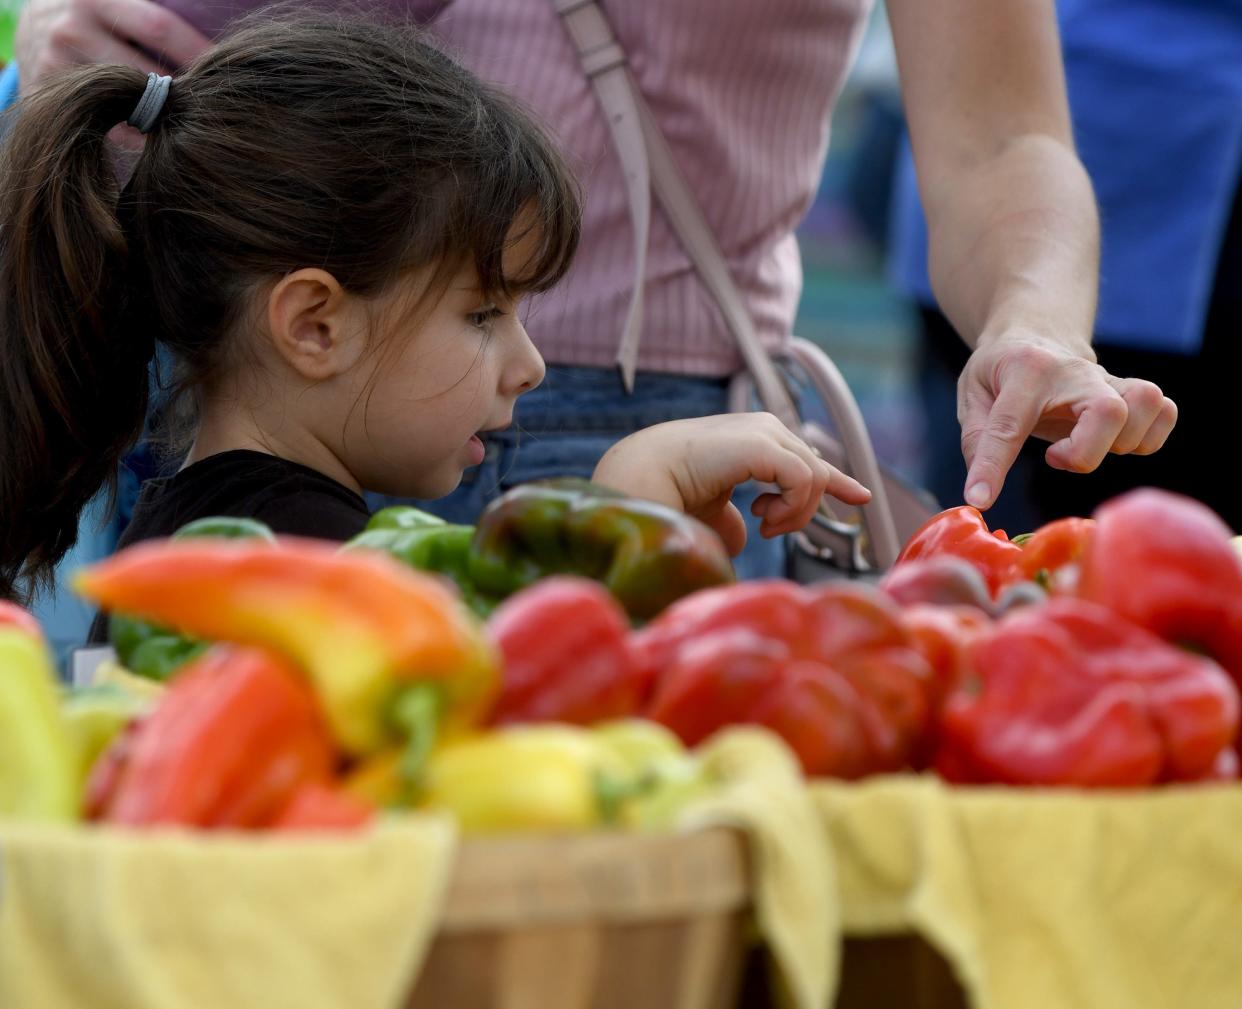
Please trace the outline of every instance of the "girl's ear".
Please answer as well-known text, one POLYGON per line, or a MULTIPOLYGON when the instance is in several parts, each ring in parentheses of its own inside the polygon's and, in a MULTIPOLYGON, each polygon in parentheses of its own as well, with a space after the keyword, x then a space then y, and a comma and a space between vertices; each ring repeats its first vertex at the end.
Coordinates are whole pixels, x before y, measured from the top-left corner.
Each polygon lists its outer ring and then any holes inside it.
POLYGON ((352 369, 365 349, 366 319, 360 300, 348 294, 332 274, 318 268, 305 268, 286 275, 272 288, 267 300, 268 331, 274 348, 280 357, 304 379, 322 382, 352 369))

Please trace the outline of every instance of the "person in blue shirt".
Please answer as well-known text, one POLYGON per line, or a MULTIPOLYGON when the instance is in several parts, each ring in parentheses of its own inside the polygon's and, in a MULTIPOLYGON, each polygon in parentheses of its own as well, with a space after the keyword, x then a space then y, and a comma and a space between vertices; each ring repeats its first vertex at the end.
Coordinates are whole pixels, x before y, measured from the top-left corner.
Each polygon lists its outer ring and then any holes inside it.
MULTIPOLYGON (((1205 500, 1236 529, 1242 529, 1242 504, 1229 449, 1237 423, 1238 374, 1242 367, 1242 216, 1238 193, 1242 174, 1242 0, 1059 0, 1058 12, 1075 139, 1098 196, 1102 229, 1101 284, 1094 342, 1100 363, 1109 371, 1153 380, 1179 405, 1179 420, 1164 449, 1148 460, 1112 455, 1092 474, 1066 474, 1040 464, 1038 443, 1028 443, 993 514, 997 522, 1017 531, 1065 514, 1087 514, 1102 500, 1137 485, 1158 485, 1205 500)), ((924 327, 923 389, 928 422, 929 482, 945 504, 959 500, 964 470, 957 447, 953 384, 965 361, 961 342, 939 310, 927 274, 926 235, 908 151, 898 167, 894 201, 891 268, 897 282, 919 300, 924 327)))

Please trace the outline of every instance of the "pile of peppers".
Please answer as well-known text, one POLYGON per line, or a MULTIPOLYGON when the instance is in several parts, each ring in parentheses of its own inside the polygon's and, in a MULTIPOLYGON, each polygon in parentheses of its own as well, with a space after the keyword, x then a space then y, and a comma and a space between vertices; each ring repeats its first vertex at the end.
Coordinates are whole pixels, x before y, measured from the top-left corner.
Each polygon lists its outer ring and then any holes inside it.
POLYGON ((852 778, 910 767, 920 749, 931 715, 932 670, 902 622, 896 606, 876 591, 846 584, 805 588, 786 581, 759 581, 699 593, 676 604, 638 633, 636 643, 652 691, 645 715, 673 729, 686 744, 695 745, 726 725, 744 723, 764 726, 782 737, 792 748, 807 774, 852 778))
POLYGON ((910 540, 882 588, 905 604, 905 621, 921 637, 924 653, 942 657, 934 762, 948 781, 1117 787, 1238 777, 1239 688, 1242 684, 1242 565, 1227 526, 1202 503, 1163 491, 1144 488, 1107 502, 1090 518, 1065 518, 1011 541, 1000 531, 990 531, 979 512, 965 506, 936 515, 910 540))
POLYGON ((388 807, 449 809, 468 832, 575 830, 604 825, 667 826, 684 803, 712 785, 693 748, 730 724, 760 725, 783 739, 808 775, 849 778, 927 768, 956 783, 1124 788, 1237 777, 1242 675, 1242 562, 1222 521, 1196 501, 1157 491, 1138 491, 1105 504, 1091 519, 1065 519, 1011 541, 971 508, 950 509, 919 530, 881 585, 834 584, 806 587, 780 580, 735 584, 720 542, 704 528, 577 482, 535 486, 506 496, 475 527, 449 526, 412 509, 388 509, 348 548, 310 540, 278 539, 256 522, 219 518, 196 524, 169 541, 140 544, 78 574, 77 589, 109 612, 119 660, 143 676, 136 691, 123 673, 87 691, 60 691, 38 626, 23 609, 0 603, 0 817, 242 829, 341 830, 362 828, 388 807))
POLYGON ((85 809, 94 819, 130 824, 172 823, 202 827, 345 827, 369 822, 375 807, 345 791, 340 767, 399 745, 413 766, 421 765, 436 739, 479 723, 498 686, 495 653, 478 623, 438 579, 418 574, 377 553, 339 551, 333 544, 258 536, 200 534, 135 546, 77 575, 77 590, 107 609, 150 621, 157 635, 195 642, 192 656, 174 667, 168 685, 150 712, 130 723, 96 762, 87 786, 85 809))
POLYGON ((177 824, 202 828, 336 829, 363 826, 384 806, 426 806, 451 810, 468 831, 573 829, 604 823, 651 825, 671 817, 675 798, 700 790, 704 776, 675 734, 634 717, 644 696, 628 613, 602 583, 579 575, 545 578, 501 604, 486 628, 441 578, 413 570, 378 551, 265 535, 251 525, 217 520, 168 541, 140 544, 82 572, 75 579, 79 592, 113 613, 112 628, 147 630, 144 639, 180 642, 163 651, 181 658, 161 675, 166 684, 153 707, 115 732, 85 781, 84 813, 92 819, 129 825, 177 824))

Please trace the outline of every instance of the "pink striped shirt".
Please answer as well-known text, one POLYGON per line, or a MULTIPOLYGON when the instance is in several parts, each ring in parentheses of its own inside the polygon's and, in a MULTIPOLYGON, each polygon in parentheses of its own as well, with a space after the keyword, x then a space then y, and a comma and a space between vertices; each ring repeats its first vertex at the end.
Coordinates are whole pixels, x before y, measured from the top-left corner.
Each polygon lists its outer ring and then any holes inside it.
MULTIPOLYGON (((602 6, 630 60, 630 67, 720 243, 763 340, 777 346, 791 330, 803 279, 794 231, 814 196, 827 148, 830 114, 859 40, 872 0, 602 0, 602 6)), ((621 171, 603 116, 570 41, 549 0, 387 0, 408 8, 467 67, 522 99, 560 138, 586 193, 583 243, 574 265, 562 285, 531 303, 527 327, 549 363, 595 366, 613 365, 634 278, 632 232, 621 171)), ((726 375, 741 364, 722 321, 657 204, 653 204, 639 368, 703 375, 726 375)), ((210 31, 227 8, 254 6, 253 0, 164 0, 210 31)))

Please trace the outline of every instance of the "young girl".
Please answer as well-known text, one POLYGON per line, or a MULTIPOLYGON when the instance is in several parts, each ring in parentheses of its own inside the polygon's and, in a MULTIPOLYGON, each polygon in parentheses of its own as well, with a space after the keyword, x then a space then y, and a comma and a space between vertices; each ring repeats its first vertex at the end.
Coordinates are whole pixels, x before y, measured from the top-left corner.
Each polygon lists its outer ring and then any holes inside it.
MULTIPOLYGON (((368 521, 362 490, 426 499, 447 494, 483 455, 478 433, 510 424, 515 399, 541 382, 543 366, 516 313, 523 294, 551 287, 565 273, 579 237, 575 185, 553 146, 523 113, 448 59, 395 28, 314 14, 302 18, 254 19, 173 80, 113 65, 75 70, 22 102, 4 137, 0 178, 0 596, 24 596, 45 583, 74 539, 83 506, 114 478, 120 457, 140 433, 147 405, 147 370, 157 343, 176 361, 176 395, 194 408, 193 442, 180 473, 146 484, 123 543, 167 534, 210 513, 256 517, 283 533, 346 539, 368 521), (125 121, 147 136, 130 180, 119 192, 108 133, 125 121)), ((727 497, 735 484, 753 478, 778 486, 754 505, 769 536, 805 525, 825 491, 855 504, 869 497, 861 486, 828 466, 770 416, 712 417, 650 428, 615 445, 595 471, 597 481, 698 514, 739 550, 745 531, 727 497)))

